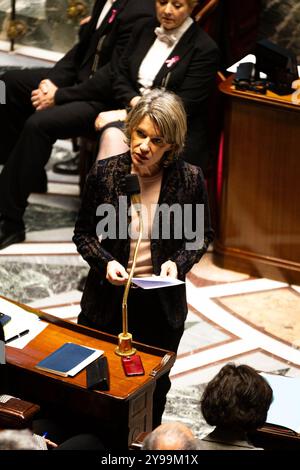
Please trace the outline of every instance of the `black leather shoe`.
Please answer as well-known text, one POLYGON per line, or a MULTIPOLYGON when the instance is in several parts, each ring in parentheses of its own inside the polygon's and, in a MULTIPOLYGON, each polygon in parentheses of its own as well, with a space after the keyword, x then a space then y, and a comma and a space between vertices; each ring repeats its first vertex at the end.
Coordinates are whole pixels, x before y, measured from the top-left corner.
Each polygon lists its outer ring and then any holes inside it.
POLYGON ((79 154, 76 154, 75 156, 70 159, 54 164, 52 169, 55 173, 71 175, 78 175, 79 173, 79 163, 80 159, 79 158, 79 154))
POLYGON ((0 250, 5 248, 12 244, 17 243, 23 242, 25 239, 25 229, 23 223, 18 223, 11 221, 2 218, 0 222, 0 250))

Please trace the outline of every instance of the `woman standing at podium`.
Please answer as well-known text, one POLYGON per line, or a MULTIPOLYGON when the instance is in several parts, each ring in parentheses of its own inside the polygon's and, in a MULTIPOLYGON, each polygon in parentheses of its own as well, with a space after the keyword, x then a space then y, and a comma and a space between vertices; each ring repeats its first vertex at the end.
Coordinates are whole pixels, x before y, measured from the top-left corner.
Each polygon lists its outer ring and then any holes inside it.
MULTIPOLYGON (((152 90, 140 100, 129 114, 126 123, 126 131, 130 152, 96 162, 88 177, 74 233, 73 239, 79 252, 91 267, 83 294, 78 323, 116 335, 122 331, 122 300, 124 289, 132 264, 135 242, 127 228, 138 226, 138 217, 133 209, 131 218, 127 216, 130 205, 130 198, 125 205, 125 218, 121 213, 124 208, 124 178, 131 173, 137 174, 141 190, 141 199, 144 229, 136 265, 135 276, 169 276, 184 281, 187 273, 206 251, 213 236, 203 175, 200 168, 184 162, 179 156, 183 149, 186 133, 186 116, 182 102, 174 93, 152 90), (115 224, 111 225, 113 218, 107 221, 109 225, 99 232, 99 228, 110 210, 115 214, 115 224), (170 208, 169 218, 164 219, 164 212, 155 219, 153 205, 156 210, 170 208), (171 214, 175 206, 182 216, 171 214), (192 234, 187 233, 187 226, 194 230, 192 234), (104 215, 101 220, 95 213, 104 215)), ((183 332, 187 311, 185 284, 172 287, 146 290, 137 288, 130 290, 128 301, 128 324, 134 340, 164 349, 176 352, 183 332)), ((167 374, 158 379, 153 399, 153 428, 160 424, 170 383, 167 374)))

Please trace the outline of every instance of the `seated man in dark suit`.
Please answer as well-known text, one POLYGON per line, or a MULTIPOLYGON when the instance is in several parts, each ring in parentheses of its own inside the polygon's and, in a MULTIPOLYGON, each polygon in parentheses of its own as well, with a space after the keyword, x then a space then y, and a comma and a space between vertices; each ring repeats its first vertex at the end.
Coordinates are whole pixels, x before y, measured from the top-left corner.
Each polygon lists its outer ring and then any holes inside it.
POLYGON ((25 239, 25 231, 23 216, 30 193, 41 189, 41 182, 46 183, 44 167, 50 157, 53 144, 58 139, 63 139, 81 135, 89 134, 94 127, 94 121, 99 112, 112 107, 111 96, 111 64, 119 58, 128 40, 132 27, 138 19, 154 15, 154 0, 96 0, 90 21, 82 27, 79 42, 51 69, 24 70, 7 72, 2 78, 6 87, 6 105, 0 107, 0 111, 2 115, 0 163, 6 164, 0 176, 0 249, 25 239))

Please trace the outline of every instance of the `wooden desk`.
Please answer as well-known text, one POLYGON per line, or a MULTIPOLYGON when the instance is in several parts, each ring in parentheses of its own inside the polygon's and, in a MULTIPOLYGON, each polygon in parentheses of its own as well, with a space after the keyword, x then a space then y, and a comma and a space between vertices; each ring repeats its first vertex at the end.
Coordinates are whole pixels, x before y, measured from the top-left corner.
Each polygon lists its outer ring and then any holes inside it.
POLYGON ((218 226, 216 235, 214 260, 216 264, 222 267, 248 273, 255 276, 266 277, 291 283, 300 284, 300 152, 299 148, 300 128, 300 94, 281 97, 268 91, 266 96, 255 93, 238 91, 232 86, 232 76, 220 85, 220 90, 226 95, 222 188, 220 201, 218 226))
POLYGON ((145 371, 145 376, 126 377, 123 371, 120 357, 114 353, 117 343, 116 337, 72 323, 34 309, 21 305, 26 310, 35 313, 49 325, 22 350, 6 345, 6 366, 2 366, 6 372, 6 389, 5 393, 13 395, 38 404, 54 418, 62 418, 75 427, 97 433, 110 448, 126 449, 140 432, 152 430, 152 397, 155 386, 156 379, 169 370, 175 362, 175 353, 169 352, 169 361, 160 368, 161 360, 166 351, 138 343, 134 343, 142 359, 145 371), (108 360, 110 375, 110 390, 106 392, 96 391, 88 391, 86 387, 86 370, 82 371, 74 377, 62 377, 39 370, 34 367, 38 362, 67 341, 93 347, 104 350, 108 360), (155 377, 149 375, 154 368, 160 369, 155 377))

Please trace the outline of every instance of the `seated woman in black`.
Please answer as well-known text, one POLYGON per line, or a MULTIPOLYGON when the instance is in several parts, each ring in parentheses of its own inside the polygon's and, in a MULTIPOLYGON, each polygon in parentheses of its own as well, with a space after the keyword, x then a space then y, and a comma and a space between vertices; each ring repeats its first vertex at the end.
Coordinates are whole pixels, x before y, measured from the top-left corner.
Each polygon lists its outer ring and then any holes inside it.
POLYGON ((205 171, 209 163, 207 135, 207 100, 216 76, 219 52, 215 43, 193 20, 190 15, 197 2, 196 0, 156 0, 157 20, 148 20, 137 23, 122 59, 114 68, 114 98, 122 109, 100 113, 95 122, 96 129, 104 131, 101 136, 98 160, 126 151, 124 136, 118 128, 126 116, 126 109, 134 107, 141 97, 152 89, 157 87, 175 92, 183 101, 188 119, 188 127, 187 140, 184 153, 184 159, 189 162, 200 166, 205 171))

